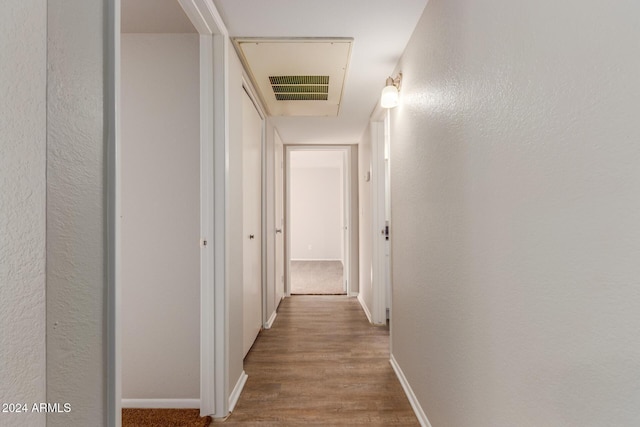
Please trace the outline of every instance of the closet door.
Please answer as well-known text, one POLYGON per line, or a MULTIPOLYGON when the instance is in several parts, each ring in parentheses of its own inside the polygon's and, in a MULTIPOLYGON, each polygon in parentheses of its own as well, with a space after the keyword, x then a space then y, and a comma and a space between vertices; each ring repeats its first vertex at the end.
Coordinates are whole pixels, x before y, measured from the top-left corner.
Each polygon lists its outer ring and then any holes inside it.
POLYGON ((262 326, 262 229, 261 225, 262 213, 262 166, 261 157, 262 135, 262 120, 256 108, 248 95, 244 92, 243 97, 243 240, 243 309, 243 348, 245 357, 253 344, 262 326))
POLYGON ((285 283, 284 278, 285 270, 284 235, 283 231, 285 222, 284 220, 284 150, 282 142, 277 132, 275 132, 275 156, 274 160, 275 164, 275 208, 276 212, 275 217, 275 265, 275 290, 275 306, 277 308, 285 294, 285 283))

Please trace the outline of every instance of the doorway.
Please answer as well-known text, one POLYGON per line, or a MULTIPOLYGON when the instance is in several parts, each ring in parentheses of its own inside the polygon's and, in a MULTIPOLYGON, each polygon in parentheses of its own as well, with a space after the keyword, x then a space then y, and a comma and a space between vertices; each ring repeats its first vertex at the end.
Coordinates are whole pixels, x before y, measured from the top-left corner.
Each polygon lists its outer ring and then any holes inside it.
POLYGON ((121 72, 120 101, 120 245, 120 277, 122 293, 122 403, 124 407, 149 408, 167 406, 200 408, 200 292, 201 250, 198 244, 200 240, 200 71, 199 34, 178 3, 172 4, 174 26, 180 25, 179 32, 169 24, 154 19, 152 28, 144 27, 151 21, 144 18, 151 12, 152 6, 123 0, 120 46, 121 72))
POLYGON ((286 287, 287 295, 347 295, 351 293, 350 280, 352 254, 351 217, 352 204, 351 177, 351 149, 347 146, 286 146, 286 225, 287 235, 286 266, 287 274, 286 287))
POLYGON ((201 415, 227 416, 229 406, 225 383, 214 379, 224 377, 226 367, 225 290, 224 204, 227 180, 225 118, 228 112, 225 105, 226 51, 228 35, 217 12, 205 0, 153 1, 116 0, 108 2, 109 68, 110 144, 108 158, 110 246, 109 273, 109 391, 110 425, 121 425, 121 407, 160 408, 200 408, 201 415), (137 343, 128 327, 135 323, 140 338, 162 345, 150 358, 157 362, 135 373, 138 379, 134 382, 125 372, 131 372, 131 360, 140 360, 140 353, 131 350, 137 343), (172 361, 180 351, 188 352, 189 365, 179 361, 183 375, 179 388, 157 388, 151 383, 175 374, 172 361), (141 293, 143 310, 137 310, 131 295, 132 272, 144 263, 151 275, 137 274, 149 289, 141 293), (176 322, 160 324, 140 316, 152 312, 150 299, 166 301, 159 311, 176 322), (174 272, 182 272, 183 281, 167 292, 153 288, 154 284, 175 276, 174 272), (133 117, 131 107, 144 102, 145 123, 125 122, 133 117), (134 156, 126 152, 151 135, 150 140, 164 142, 149 145, 134 156), (165 249, 174 253, 180 247, 185 248, 169 261, 159 258, 149 261, 165 249), (148 69, 148 76, 136 69, 127 71, 132 59, 148 69), (165 38, 176 53, 162 54, 163 46, 156 38, 165 38), (146 187, 139 202, 131 193, 136 187, 146 187), (132 237, 138 238, 136 255, 131 257, 132 237), (144 90, 132 104, 124 98, 144 90), (136 217, 143 217, 137 230, 131 221, 136 217), (133 76, 141 81, 130 86, 126 80, 133 76), (123 39, 138 39, 123 49, 123 39), (184 292, 176 296, 172 292, 181 286, 185 286, 184 292), (187 229, 183 236, 166 231, 187 229), (154 197, 163 201, 162 207, 149 199, 154 197), (170 226, 157 225, 170 217, 170 226), (189 108, 177 108, 181 102, 188 102, 189 108), (140 333, 140 327, 150 327, 149 332, 140 333), (179 141, 186 145, 176 154, 179 141), (180 340, 189 342, 183 347, 175 343, 180 340), (162 156, 162 162, 153 161, 155 156, 162 156), (158 370, 158 365, 173 367, 158 370), (145 232, 149 239, 139 239, 145 232), (131 131, 145 126, 139 133, 131 131), (160 63, 168 57, 171 63, 160 63), (123 37, 123 32, 136 35, 123 37), (155 368, 157 375, 148 373, 155 368))

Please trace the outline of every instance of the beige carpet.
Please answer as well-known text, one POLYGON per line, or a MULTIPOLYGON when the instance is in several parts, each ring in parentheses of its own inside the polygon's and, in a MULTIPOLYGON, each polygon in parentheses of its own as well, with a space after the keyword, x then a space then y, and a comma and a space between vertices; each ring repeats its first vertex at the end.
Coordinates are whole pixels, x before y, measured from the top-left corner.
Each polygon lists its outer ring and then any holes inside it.
POLYGON ((212 421, 211 417, 200 417, 199 413, 199 409, 150 409, 128 408, 123 408, 122 413, 122 427, 206 427, 210 426, 212 421))
POLYGON ((291 293, 301 295, 327 295, 344 294, 343 281, 343 266, 341 261, 291 261, 290 271, 291 277, 291 293))

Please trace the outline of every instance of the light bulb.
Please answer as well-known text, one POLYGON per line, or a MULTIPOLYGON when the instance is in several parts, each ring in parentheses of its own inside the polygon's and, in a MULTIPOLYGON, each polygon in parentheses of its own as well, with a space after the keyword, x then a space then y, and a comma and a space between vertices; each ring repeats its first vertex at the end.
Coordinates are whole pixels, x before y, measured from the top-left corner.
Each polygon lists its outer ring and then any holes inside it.
POLYGON ((381 107, 386 108, 393 108, 398 106, 399 97, 399 93, 397 87, 392 84, 384 87, 381 94, 381 107))

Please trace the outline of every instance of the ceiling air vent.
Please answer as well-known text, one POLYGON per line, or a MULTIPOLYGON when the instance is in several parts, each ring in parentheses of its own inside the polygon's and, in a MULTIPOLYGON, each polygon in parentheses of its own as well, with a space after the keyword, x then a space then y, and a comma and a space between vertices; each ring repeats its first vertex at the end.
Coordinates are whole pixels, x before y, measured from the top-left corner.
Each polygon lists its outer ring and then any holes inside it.
POLYGON ((295 116, 318 117, 337 117, 340 109, 353 40, 349 38, 297 38, 289 39, 239 38, 234 40, 238 53, 268 115, 276 117, 295 116))
POLYGON ((329 76, 269 76, 269 80, 273 90, 276 100, 281 101, 327 101, 329 90, 329 76))

